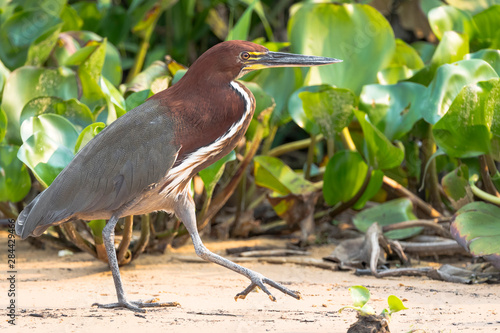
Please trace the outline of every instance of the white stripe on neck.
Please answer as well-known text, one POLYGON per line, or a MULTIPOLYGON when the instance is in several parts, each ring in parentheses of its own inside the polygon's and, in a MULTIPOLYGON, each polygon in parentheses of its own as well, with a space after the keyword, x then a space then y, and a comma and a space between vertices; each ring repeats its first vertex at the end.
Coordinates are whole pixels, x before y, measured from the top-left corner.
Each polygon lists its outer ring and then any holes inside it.
POLYGON ((233 81, 230 84, 235 91, 243 97, 245 104, 245 111, 241 118, 228 129, 224 134, 208 145, 199 148, 188 155, 176 166, 169 170, 167 177, 168 185, 160 192, 165 195, 174 194, 177 199, 186 189, 190 189, 188 184, 184 189, 179 189, 179 185, 184 181, 188 179, 195 168, 202 163, 213 154, 222 150, 226 142, 232 138, 242 127, 246 119, 251 112, 252 106, 252 101, 248 93, 242 88, 240 83, 233 81))

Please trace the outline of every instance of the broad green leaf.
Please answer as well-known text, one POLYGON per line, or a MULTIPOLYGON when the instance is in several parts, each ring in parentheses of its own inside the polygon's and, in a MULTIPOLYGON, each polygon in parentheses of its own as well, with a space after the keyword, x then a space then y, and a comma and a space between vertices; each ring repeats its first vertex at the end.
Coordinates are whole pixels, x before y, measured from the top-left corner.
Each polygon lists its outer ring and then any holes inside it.
POLYGON ((65 0, 56 0, 54 1, 46 1, 32 2, 33 6, 24 8, 17 11, 4 22, 0 27, 0 58, 9 68, 16 68, 21 66, 26 60, 29 46, 47 31, 61 22, 59 15, 65 3, 65 0))
POLYGON ((481 59, 485 61, 496 71, 497 75, 500 75, 500 50, 496 49, 482 49, 480 51, 466 55, 466 59, 481 59))
POLYGON ((401 299, 394 295, 390 295, 388 298, 388 302, 390 313, 393 313, 398 312, 402 310, 408 309, 409 308, 405 307, 401 299))
POLYGON ((75 155, 77 153, 92 139, 106 127, 105 123, 100 122, 96 122, 87 126, 87 127, 83 129, 79 135, 75 144, 74 151, 75 155))
POLYGON ((168 70, 166 64, 161 61, 155 61, 149 66, 144 70, 134 77, 130 83, 125 84, 126 88, 127 87, 125 95, 127 97, 132 93, 146 90, 151 88, 151 85, 156 78, 164 76, 168 74, 168 70))
POLYGON ((0 104, 2 100, 2 95, 3 89, 8 77, 10 74, 10 72, 5 66, 0 59, 0 104))
POLYGON ((500 15, 500 5, 497 4, 473 16, 473 20, 477 28, 478 33, 477 34, 478 39, 481 41, 482 45, 495 49, 500 47, 500 23, 498 19, 500 15))
POLYGON ((482 60, 476 59, 458 61, 455 63, 442 65, 437 71, 435 76, 421 98, 420 109, 425 120, 433 125, 447 112, 453 101, 458 94, 465 85, 487 80, 498 77, 494 69, 489 64, 482 60))
POLYGON ((442 39, 446 31, 453 31, 467 34, 471 40, 475 33, 475 28, 472 21, 472 16, 468 13, 452 6, 442 6, 431 9, 428 14, 429 22, 431 28, 438 39, 442 39))
POLYGON ((467 0, 447 0, 447 3, 452 6, 468 12, 472 14, 475 14, 483 11, 496 4, 500 4, 500 0, 473 0, 475 1, 467 0))
POLYGON ((411 44, 411 45, 418 53, 424 64, 428 64, 432 58, 433 55, 436 49, 436 45, 433 44, 429 42, 422 41, 418 41, 411 44))
POLYGON ((43 114, 49 114, 51 113, 61 115, 72 123, 76 128, 79 133, 87 126, 93 122, 93 115, 87 106, 74 99, 70 99, 65 101, 57 97, 36 97, 27 103, 22 110, 20 117, 21 125, 26 119, 43 114))
MULTIPOLYGON (((353 222, 357 229, 365 233, 371 225, 376 222, 382 227, 386 225, 417 219, 413 212, 412 202, 406 198, 402 198, 393 200, 365 210, 359 213, 353 218, 353 222)), ((386 236, 393 239, 405 239, 417 235, 422 231, 422 227, 417 227, 413 228, 409 228, 391 231, 385 233, 386 236)))
POLYGON ((276 104, 270 119, 271 126, 280 126, 290 121, 290 116, 287 111, 287 104, 290 97, 294 91, 301 87, 303 81, 302 76, 302 71, 298 68, 274 68, 255 72, 256 76, 252 78, 252 81, 256 83, 268 94, 273 97, 276 104))
POLYGON ((469 53, 469 39, 468 35, 462 34, 452 31, 448 31, 444 33, 444 34, 442 39, 438 45, 431 59, 430 64, 430 70, 433 75, 439 67, 444 64, 448 64, 453 63, 459 61, 463 59, 465 55, 469 53))
POLYGON ((251 92, 254 96, 256 101, 256 105, 254 115, 249 126, 245 135, 248 140, 252 140, 254 136, 257 126, 264 126, 264 129, 262 137, 264 138, 269 135, 269 121, 271 114, 275 107, 275 103, 273 98, 268 94, 257 84, 253 82, 243 82, 245 85, 251 92))
MULTIPOLYGON (((326 202, 332 206, 340 202, 347 202, 353 198, 360 190, 367 176, 368 168, 362 157, 358 152, 348 151, 338 151, 329 161, 325 171, 323 185, 323 194, 326 202)), ((374 170, 371 174, 369 185, 365 190, 364 195, 358 199, 356 206, 362 206, 372 197, 376 194, 382 185, 383 173, 378 170, 374 170)))
POLYGON ((382 132, 377 129, 374 125, 367 120, 367 115, 360 111, 354 110, 354 113, 362 128, 366 146, 366 155, 370 165, 375 169, 389 169, 394 168, 400 165, 404 158, 404 152, 401 147, 396 147, 386 138, 382 132))
POLYGON ((332 57, 344 60, 343 63, 327 66, 313 67, 309 70, 306 84, 310 85, 327 83, 340 88, 346 88, 352 90, 355 94, 359 94, 363 85, 376 82, 377 72, 387 66, 391 61, 395 48, 395 42, 393 30, 387 21, 377 10, 370 6, 357 4, 309 3, 295 4, 291 9, 292 14, 288 26, 288 30, 292 51, 296 53, 332 57))
POLYGON ((304 130, 311 135, 319 135, 320 131, 318 124, 306 116, 303 105, 303 100, 298 96, 303 92, 319 92, 323 89, 323 85, 318 85, 314 86, 306 86, 299 89, 294 92, 290 97, 288 103, 288 107, 289 113, 295 123, 304 130))
POLYGON ((144 103, 147 98, 149 98, 151 92, 150 88, 145 90, 139 91, 138 92, 134 92, 127 97, 125 101, 126 106, 126 110, 127 112, 144 103))
POLYGON ((421 110, 417 107, 426 88, 422 85, 411 82, 400 82, 394 85, 378 85, 376 84, 364 86, 360 96, 359 109, 367 113, 371 123, 375 125, 389 140, 399 139, 411 130, 416 122, 422 118, 421 110))
POLYGON ((229 32, 226 40, 248 40, 248 34, 250 29, 252 13, 253 13, 255 5, 260 2, 257 0, 252 0, 251 4, 247 8, 238 20, 238 21, 234 26, 229 32))
POLYGON ((28 52, 27 59, 25 65, 28 66, 42 66, 50 55, 58 39, 61 30, 62 24, 59 24, 51 28, 50 28, 34 41, 29 47, 28 52))
POLYGON ((301 176, 293 171, 290 167, 285 164, 278 158, 267 156, 256 156, 254 159, 254 167, 255 183, 259 186, 270 189, 280 195, 297 194, 312 192, 316 190, 315 186, 310 182, 306 180, 301 176))
POLYGON ((453 222, 450 228, 451 233, 455 240, 474 256, 483 256, 488 260, 498 269, 500 269, 500 208, 494 205, 479 201, 473 202, 461 208, 454 216, 453 222))
POLYGON ((19 147, 12 145, 0 145, 0 202, 4 201, 19 202, 28 194, 31 187, 31 181, 29 173, 26 167, 17 157, 19 147))
POLYGON ((477 156, 483 154, 487 154, 491 152, 491 147, 490 143, 491 135, 490 128, 494 119, 500 124, 500 80, 498 78, 490 80, 468 85, 463 88, 452 103, 448 111, 433 127, 433 132, 437 145, 442 149, 450 156, 464 158, 477 156))
POLYGON ((74 72, 66 68, 50 69, 30 67, 22 67, 12 72, 8 79, 5 87, 1 106, 8 118, 8 128, 6 138, 9 143, 21 143, 19 131, 20 125, 20 115, 25 105, 34 98, 42 96, 52 96, 61 98, 65 100, 73 98, 78 98, 78 90, 77 83, 74 72))
POLYGON ((73 125, 63 117, 56 114, 45 114, 27 119, 22 125, 21 132, 23 139, 23 143, 18 152, 18 158, 26 164, 43 186, 48 187, 58 175, 74 157, 73 150, 78 137, 78 133, 73 125))
POLYGON ((370 293, 369 291, 366 287, 359 285, 355 286, 353 286, 349 288, 350 294, 353 301, 353 306, 362 308, 370 299, 370 293))
POLYGON ((401 80, 409 78, 418 70, 424 67, 424 64, 417 51, 400 39, 396 39, 396 49, 389 65, 377 74, 378 81, 382 84, 394 84, 401 80))
POLYGON ((99 43, 95 42, 91 42, 90 44, 83 47, 78 50, 72 54, 65 58, 64 63, 65 66, 79 66, 88 59, 88 58, 100 45, 99 43))
POLYGON ((78 14, 75 9, 68 5, 65 5, 61 13, 60 17, 63 22, 62 31, 71 31, 80 30, 83 24, 83 20, 78 16, 78 14))
POLYGON ((469 182, 469 175, 468 168, 466 164, 462 164, 462 165, 449 173, 442 178, 441 182, 443 190, 450 200, 453 207, 458 210, 465 205, 473 201, 473 194, 470 187, 469 182))
POLYGON ((232 161, 236 159, 236 155, 234 151, 232 151, 227 155, 225 156, 206 168, 200 171, 199 174, 204 184, 207 197, 210 198, 212 195, 214 190, 217 183, 221 177, 224 171, 226 163, 232 161))
POLYGON ((317 92, 304 91, 299 94, 306 117, 312 122, 318 124, 320 131, 326 136, 332 138, 351 122, 353 115, 353 109, 356 103, 356 98, 351 90, 339 88, 334 88, 328 85, 322 85, 317 92))

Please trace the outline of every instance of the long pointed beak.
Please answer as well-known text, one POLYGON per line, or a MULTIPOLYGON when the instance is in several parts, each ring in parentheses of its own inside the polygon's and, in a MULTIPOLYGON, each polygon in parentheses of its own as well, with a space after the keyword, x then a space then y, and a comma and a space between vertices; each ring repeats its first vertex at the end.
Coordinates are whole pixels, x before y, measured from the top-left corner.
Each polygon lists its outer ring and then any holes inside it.
POLYGON ((260 66, 269 68, 276 67, 304 67, 325 65, 342 62, 342 60, 338 59, 325 57, 286 53, 280 52, 275 52, 269 51, 258 59, 256 62, 260 66))

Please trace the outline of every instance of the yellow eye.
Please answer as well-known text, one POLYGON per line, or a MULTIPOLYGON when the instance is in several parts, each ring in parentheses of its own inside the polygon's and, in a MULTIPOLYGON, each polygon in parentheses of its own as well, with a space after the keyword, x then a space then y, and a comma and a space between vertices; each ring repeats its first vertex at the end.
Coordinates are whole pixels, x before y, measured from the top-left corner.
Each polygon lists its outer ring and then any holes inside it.
POLYGON ((243 60, 247 60, 250 59, 250 54, 247 52, 243 52, 240 54, 240 58, 243 60))

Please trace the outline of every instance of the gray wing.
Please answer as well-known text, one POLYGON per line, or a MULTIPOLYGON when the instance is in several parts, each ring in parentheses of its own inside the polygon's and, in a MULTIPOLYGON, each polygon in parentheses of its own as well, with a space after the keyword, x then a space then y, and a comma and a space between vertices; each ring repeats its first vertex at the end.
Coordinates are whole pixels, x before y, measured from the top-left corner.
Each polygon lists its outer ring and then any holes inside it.
POLYGON ((174 126, 164 107, 159 107, 158 101, 149 100, 140 106, 122 116, 102 131, 84 147, 57 177, 48 189, 41 193, 19 216, 16 226, 16 232, 24 238, 31 234, 37 237, 49 226, 84 212, 114 211, 133 200, 152 184, 160 182, 174 164, 179 147, 174 146, 174 126))

